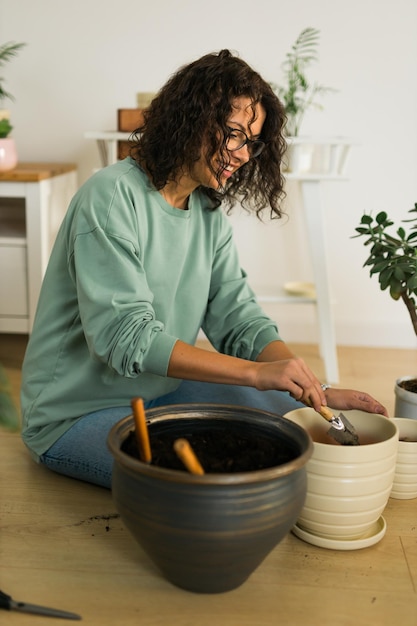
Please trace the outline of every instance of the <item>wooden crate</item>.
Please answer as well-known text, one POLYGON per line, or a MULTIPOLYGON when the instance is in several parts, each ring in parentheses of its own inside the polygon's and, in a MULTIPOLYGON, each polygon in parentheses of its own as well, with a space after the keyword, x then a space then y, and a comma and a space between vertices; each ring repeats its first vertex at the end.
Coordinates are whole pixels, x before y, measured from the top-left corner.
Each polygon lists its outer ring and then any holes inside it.
MULTIPOLYGON (((143 109, 135 108, 131 108, 127 109, 117 109, 117 130, 124 132, 132 132, 142 124, 143 120, 143 109)), ((129 155, 130 151, 130 145, 128 141, 118 141, 118 159, 122 159, 129 155)))

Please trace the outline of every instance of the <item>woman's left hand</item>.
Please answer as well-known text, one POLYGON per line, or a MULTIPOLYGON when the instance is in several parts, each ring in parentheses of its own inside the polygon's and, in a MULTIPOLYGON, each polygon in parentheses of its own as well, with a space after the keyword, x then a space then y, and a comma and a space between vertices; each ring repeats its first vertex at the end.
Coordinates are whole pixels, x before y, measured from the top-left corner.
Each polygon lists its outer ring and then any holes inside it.
POLYGON ((371 413, 375 413, 387 416, 388 418, 388 412, 384 406, 367 393, 359 391, 333 388, 328 388, 325 393, 328 406, 334 409, 343 410, 357 409, 371 413))

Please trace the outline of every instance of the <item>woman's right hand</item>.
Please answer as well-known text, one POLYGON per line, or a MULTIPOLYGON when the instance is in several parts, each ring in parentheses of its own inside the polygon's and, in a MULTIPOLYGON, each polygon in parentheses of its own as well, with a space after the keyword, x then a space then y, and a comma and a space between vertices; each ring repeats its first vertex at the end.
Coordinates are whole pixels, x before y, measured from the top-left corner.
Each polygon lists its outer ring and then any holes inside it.
POLYGON ((282 360, 263 362, 258 362, 257 365, 254 386, 259 390, 273 390, 287 391, 295 399, 307 405, 311 406, 316 410, 320 410, 320 407, 327 404, 325 395, 320 382, 302 358, 292 356, 289 358, 282 360))

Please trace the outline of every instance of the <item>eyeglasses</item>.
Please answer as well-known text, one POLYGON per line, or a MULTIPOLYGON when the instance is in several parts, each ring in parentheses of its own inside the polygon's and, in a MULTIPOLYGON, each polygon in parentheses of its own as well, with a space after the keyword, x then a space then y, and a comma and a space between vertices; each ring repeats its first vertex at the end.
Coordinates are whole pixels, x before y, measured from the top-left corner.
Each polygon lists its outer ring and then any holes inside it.
POLYGON ((225 144, 228 151, 235 151, 240 149, 246 145, 251 158, 254 158, 260 155, 263 150, 265 146, 265 142, 258 140, 251 140, 244 131, 237 129, 229 128, 229 132, 226 138, 225 144))

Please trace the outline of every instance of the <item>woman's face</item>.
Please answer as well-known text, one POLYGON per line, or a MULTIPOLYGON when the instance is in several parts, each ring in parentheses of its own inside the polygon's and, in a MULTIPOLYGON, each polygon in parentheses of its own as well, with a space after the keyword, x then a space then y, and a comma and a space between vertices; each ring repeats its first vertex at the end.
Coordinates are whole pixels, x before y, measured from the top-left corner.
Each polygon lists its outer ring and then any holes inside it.
MULTIPOLYGON (((203 154, 193 169, 191 177, 196 184, 219 190, 224 186, 229 178, 243 165, 251 158, 250 147, 246 144, 238 149, 234 150, 227 149, 227 154, 229 158, 227 163, 224 162, 224 153, 219 153, 213 157, 211 164, 213 170, 218 174, 218 178, 214 175, 207 163, 203 154)), ((250 99, 246 97, 239 97, 233 103, 233 109, 227 124, 232 129, 244 132, 251 141, 259 139, 265 119, 266 115, 264 108, 258 103, 255 107, 255 114, 256 118, 249 128, 249 125, 253 116, 253 112, 250 99)))

